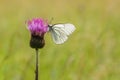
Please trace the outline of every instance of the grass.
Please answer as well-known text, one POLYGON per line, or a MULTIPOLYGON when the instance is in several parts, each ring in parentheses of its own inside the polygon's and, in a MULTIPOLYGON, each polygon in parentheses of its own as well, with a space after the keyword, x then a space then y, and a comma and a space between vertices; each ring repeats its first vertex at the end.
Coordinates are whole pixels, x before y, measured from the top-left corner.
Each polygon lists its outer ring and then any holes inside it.
POLYGON ((119 11, 120 5, 120 1, 118 0, 78 0, 74 1, 70 0, 51 0, 53 1, 45 0, 40 0, 42 1, 36 0, 37 1, 27 0, 23 1, 13 0, 9 1, 5 0, 3 1, 1 0, 0 3, 0 40, 0 80, 34 80, 35 60, 35 50, 31 49, 29 46, 30 35, 26 28, 25 21, 34 17, 41 17, 45 18, 49 20, 53 17, 54 19, 51 24, 58 23, 65 23, 70 22, 76 26, 76 31, 69 37, 68 41, 61 45, 54 44, 49 33, 45 35, 46 44, 44 48, 40 52, 40 67, 39 65, 40 75, 39 73, 40 80, 119 80, 120 78, 119 73, 120 75, 120 51, 119 47, 120 43, 120 28, 119 30, 120 24, 120 9, 119 11))

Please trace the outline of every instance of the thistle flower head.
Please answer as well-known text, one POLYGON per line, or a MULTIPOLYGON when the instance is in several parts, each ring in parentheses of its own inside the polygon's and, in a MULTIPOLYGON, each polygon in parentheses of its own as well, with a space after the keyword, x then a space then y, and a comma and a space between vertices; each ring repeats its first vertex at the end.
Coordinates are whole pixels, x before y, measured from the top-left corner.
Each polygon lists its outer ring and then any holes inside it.
POLYGON ((47 21, 46 21, 41 18, 33 18, 35 19, 29 20, 27 22, 27 26, 29 27, 27 27, 29 31, 30 31, 32 35, 39 35, 40 36, 45 34, 48 30, 48 25, 47 21))
POLYGON ((31 20, 28 20, 27 23, 27 29, 29 30, 31 34, 30 47, 38 49, 36 48, 43 48, 45 44, 44 35, 48 30, 48 25, 47 21, 46 21, 41 18, 35 18, 31 20))

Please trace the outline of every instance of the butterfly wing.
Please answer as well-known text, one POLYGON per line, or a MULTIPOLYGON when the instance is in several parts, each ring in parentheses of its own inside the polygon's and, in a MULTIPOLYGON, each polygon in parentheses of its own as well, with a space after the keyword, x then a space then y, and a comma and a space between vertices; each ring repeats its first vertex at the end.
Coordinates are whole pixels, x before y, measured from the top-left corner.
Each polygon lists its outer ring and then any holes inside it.
POLYGON ((75 29, 74 25, 72 24, 68 24, 70 23, 66 24, 56 24, 49 28, 51 29, 49 31, 51 32, 53 40, 56 44, 61 44, 65 42, 68 38, 68 37, 75 29))

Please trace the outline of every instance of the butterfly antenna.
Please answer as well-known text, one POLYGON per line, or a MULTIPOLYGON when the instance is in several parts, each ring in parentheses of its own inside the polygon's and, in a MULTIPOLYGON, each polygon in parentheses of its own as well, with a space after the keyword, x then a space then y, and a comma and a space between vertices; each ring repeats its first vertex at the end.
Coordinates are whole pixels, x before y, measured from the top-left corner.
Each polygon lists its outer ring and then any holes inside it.
POLYGON ((52 22, 54 18, 52 17, 50 21, 49 20, 49 24, 52 24, 52 22))

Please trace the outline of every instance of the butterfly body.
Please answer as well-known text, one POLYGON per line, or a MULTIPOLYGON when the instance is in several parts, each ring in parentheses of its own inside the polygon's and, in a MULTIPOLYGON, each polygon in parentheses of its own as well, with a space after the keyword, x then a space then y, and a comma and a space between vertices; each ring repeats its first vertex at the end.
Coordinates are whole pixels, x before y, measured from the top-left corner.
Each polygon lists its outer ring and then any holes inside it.
POLYGON ((57 44, 61 44, 65 42, 68 38, 69 35, 72 34, 73 31, 74 33, 75 27, 73 24, 68 23, 66 24, 57 24, 51 25, 51 24, 47 26, 49 27, 48 31, 50 31, 54 42, 57 44))

